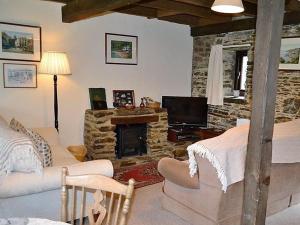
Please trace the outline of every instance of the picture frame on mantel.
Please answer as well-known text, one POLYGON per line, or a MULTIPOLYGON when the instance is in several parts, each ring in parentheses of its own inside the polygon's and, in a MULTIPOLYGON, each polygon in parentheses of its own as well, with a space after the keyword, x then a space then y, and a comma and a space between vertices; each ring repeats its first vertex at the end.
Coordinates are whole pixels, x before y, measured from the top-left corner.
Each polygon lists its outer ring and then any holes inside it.
POLYGON ((138 36, 109 33, 105 33, 105 54, 106 64, 114 64, 133 65, 137 65, 138 63, 138 36))
POLYGON ((113 103, 114 107, 119 108, 131 106, 134 107, 135 105, 135 101, 134 90, 113 90, 113 98, 114 102, 113 103))
POLYGON ((300 70, 300 38, 298 37, 296 38, 283 38, 281 42, 280 59, 279 69, 282 70, 300 70))
POLYGON ((33 64, 24 64, 8 63, 4 63, 3 66, 3 80, 4 88, 37 88, 37 65, 33 64))
POLYGON ((0 60, 10 60, 21 61, 36 62, 40 62, 42 53, 41 26, 35 26, 19 24, 3 22, 0 22, 0 36, 1 34, 0 43, 0 60))
POLYGON ((105 88, 89 88, 90 102, 92 111, 93 110, 103 110, 107 109, 106 93, 105 88))

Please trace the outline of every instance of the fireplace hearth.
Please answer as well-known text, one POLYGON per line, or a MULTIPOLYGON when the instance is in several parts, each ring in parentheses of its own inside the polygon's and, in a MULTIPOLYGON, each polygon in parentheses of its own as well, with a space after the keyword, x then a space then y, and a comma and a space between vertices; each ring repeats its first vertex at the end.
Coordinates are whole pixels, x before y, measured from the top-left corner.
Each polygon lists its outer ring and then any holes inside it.
POLYGON ((119 160, 120 159, 124 156, 142 155, 143 153, 147 153, 147 125, 145 124, 128 124, 126 125, 117 125, 116 128, 116 138, 117 138, 115 150, 116 156, 119 160))

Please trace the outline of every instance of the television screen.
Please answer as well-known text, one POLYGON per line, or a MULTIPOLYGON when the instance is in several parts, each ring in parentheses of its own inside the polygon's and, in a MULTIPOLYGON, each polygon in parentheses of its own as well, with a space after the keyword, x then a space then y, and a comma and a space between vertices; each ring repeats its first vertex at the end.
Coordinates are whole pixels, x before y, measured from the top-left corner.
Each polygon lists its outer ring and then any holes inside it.
POLYGON ((162 96, 162 107, 167 109, 168 113, 168 119, 169 125, 173 126, 180 125, 187 125, 203 127, 207 127, 207 110, 208 112, 207 98, 203 97, 186 97, 166 96, 162 96))

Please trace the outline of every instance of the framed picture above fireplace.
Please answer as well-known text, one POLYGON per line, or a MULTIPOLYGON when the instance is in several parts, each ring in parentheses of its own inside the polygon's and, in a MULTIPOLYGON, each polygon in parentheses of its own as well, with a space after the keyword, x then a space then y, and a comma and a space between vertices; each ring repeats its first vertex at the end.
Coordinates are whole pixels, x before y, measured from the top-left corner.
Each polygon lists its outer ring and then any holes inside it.
POLYGON ((113 90, 113 97, 114 101, 113 105, 118 108, 120 107, 135 106, 135 103, 134 90, 113 90))
POLYGON ((126 35, 109 33, 105 33, 105 52, 106 64, 116 64, 133 65, 137 65, 138 61, 138 36, 126 35))

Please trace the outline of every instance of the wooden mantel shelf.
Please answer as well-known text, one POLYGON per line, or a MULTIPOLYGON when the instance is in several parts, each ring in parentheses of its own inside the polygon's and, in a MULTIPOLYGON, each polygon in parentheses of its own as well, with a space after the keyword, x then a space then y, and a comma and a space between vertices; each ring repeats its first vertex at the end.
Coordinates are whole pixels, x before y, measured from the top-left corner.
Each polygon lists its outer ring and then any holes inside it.
POLYGON ((117 125, 124 124, 139 124, 153 122, 158 122, 159 120, 159 116, 157 115, 150 114, 148 115, 139 115, 121 116, 115 116, 111 118, 111 124, 117 125))

